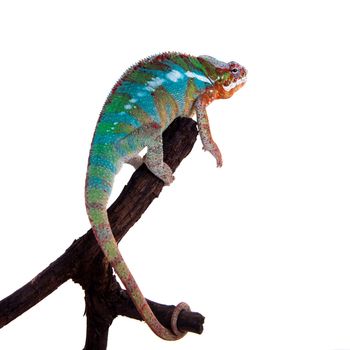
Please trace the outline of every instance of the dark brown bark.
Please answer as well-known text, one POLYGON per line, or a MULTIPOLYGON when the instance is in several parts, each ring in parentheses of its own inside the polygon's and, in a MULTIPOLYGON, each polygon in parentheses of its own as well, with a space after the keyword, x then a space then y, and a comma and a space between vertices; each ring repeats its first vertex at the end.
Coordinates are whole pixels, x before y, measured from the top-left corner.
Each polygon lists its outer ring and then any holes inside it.
MULTIPOLYGON (((141 319, 132 302, 126 292, 122 290, 114 277, 111 268, 103 257, 90 229, 86 234, 73 242, 66 252, 28 283, 0 302, 0 328, 6 325, 39 302, 70 278, 81 285, 85 292, 87 323, 87 332, 85 350, 99 350, 106 349, 109 327, 116 316, 121 315, 137 319, 141 319)), ((143 164, 139 169, 136 170, 118 198, 108 210, 109 218, 114 235, 119 242, 133 225, 138 220, 154 199, 158 197, 164 185, 163 182, 150 173, 143 164)), ((180 163, 190 152, 196 139, 197 133, 196 123, 192 120, 187 118, 177 118, 163 134, 165 160, 174 171, 180 163)), ((196 312, 183 312, 179 316, 178 325, 180 329, 200 334, 203 329, 204 317, 196 312)), ((171 314, 174 306, 163 305, 150 301, 151 307, 162 324, 169 328, 171 314)))

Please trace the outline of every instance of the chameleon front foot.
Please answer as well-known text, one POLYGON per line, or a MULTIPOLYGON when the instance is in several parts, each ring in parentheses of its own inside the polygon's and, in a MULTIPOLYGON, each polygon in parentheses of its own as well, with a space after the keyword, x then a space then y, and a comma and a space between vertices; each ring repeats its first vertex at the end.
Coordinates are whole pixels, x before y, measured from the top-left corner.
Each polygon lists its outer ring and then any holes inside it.
POLYGON ((205 151, 209 151, 214 157, 217 163, 217 167, 222 167, 223 163, 222 156, 220 151, 218 147, 215 142, 213 142, 203 146, 203 150, 205 151))
POLYGON ((178 317, 182 310, 183 311, 191 311, 190 307, 187 303, 183 302, 180 302, 175 308, 172 315, 171 320, 171 329, 173 333, 177 336, 181 337, 185 335, 188 332, 183 332, 178 329, 177 325, 178 317))

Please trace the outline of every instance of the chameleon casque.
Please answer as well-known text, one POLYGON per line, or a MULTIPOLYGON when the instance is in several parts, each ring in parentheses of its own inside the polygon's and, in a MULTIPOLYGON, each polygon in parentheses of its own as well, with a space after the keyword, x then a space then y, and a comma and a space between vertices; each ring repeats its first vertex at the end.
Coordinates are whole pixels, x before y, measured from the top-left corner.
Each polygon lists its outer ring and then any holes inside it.
POLYGON ((212 138, 206 110, 206 106, 216 99, 225 99, 230 97, 245 84, 247 73, 245 68, 233 61, 226 63, 209 56, 194 56, 172 52, 168 52, 148 57, 140 61, 126 71, 114 86, 107 99, 101 112, 92 141, 85 184, 85 200, 87 212, 95 237, 105 256, 124 285, 140 315, 156 335, 166 340, 176 340, 181 338, 187 333, 177 330, 177 317, 182 310, 189 310, 188 304, 182 303, 177 305, 172 316, 172 329, 170 330, 161 325, 151 310, 121 255, 111 229, 107 215, 107 204, 115 177, 124 162, 138 168, 143 162, 153 174, 169 185, 174 179, 171 169, 163 160, 162 132, 171 124, 174 119, 180 116, 189 117, 196 113, 199 131, 204 150, 208 151, 215 157, 218 167, 222 167, 222 157, 218 147, 212 138), (147 146, 147 152, 143 158, 138 154, 147 146))

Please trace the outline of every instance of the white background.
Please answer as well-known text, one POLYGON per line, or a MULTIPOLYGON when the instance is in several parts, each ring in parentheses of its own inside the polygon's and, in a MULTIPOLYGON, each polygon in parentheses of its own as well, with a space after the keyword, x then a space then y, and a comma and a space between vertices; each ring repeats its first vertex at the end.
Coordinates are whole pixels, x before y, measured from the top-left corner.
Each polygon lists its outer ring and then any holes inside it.
MULTIPOLYGON (((128 66, 150 54, 172 50, 198 55, 208 54, 225 61, 235 60, 246 66, 249 72, 247 85, 231 99, 214 102, 208 109, 213 135, 222 151, 224 162, 223 169, 216 169, 214 159, 207 153, 202 152, 200 142, 176 172, 176 181, 164 191, 121 243, 122 253, 147 297, 170 305, 183 300, 206 317, 204 333, 200 336, 191 334, 176 343, 165 342, 156 338, 144 324, 121 317, 115 320, 110 330, 108 349, 210 349, 214 348, 248 350, 327 350, 350 349, 350 165, 350 113, 349 100, 350 64, 349 39, 350 27, 348 1, 173 1, 33 1, 3 1, 0 6, 1 55, 0 60, 0 191, 1 195, 0 300, 31 279, 89 228, 83 198, 84 178, 90 142, 99 112, 113 84, 128 66)), ((81 349, 84 343, 85 327, 83 293, 78 285, 68 282, 49 297, 0 331, 0 350, 35 349, 81 349)), ((132 173, 131 167, 125 167, 118 176, 113 196, 115 198, 132 173)))

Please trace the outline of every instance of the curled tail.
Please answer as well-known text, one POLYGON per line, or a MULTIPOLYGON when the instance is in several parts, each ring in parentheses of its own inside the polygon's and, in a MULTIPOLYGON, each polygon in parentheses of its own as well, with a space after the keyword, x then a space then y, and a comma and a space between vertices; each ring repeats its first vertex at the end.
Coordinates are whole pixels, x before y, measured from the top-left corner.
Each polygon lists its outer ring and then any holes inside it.
POLYGON ((178 304, 173 313, 171 321, 172 332, 160 324, 148 304, 119 251, 117 242, 114 237, 110 226, 107 214, 107 204, 112 188, 114 178, 120 167, 120 162, 116 161, 110 163, 108 159, 97 157, 90 155, 85 187, 85 202, 88 216, 91 223, 93 232, 98 243, 107 259, 122 282, 126 289, 140 315, 156 335, 165 340, 177 340, 183 337, 186 333, 178 330, 177 325, 177 320, 179 313, 183 310, 189 310, 188 304, 183 303, 178 304))

